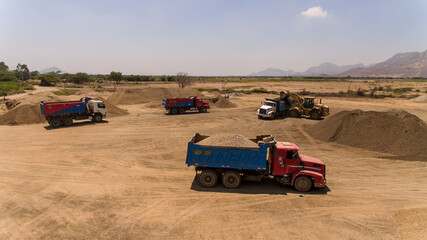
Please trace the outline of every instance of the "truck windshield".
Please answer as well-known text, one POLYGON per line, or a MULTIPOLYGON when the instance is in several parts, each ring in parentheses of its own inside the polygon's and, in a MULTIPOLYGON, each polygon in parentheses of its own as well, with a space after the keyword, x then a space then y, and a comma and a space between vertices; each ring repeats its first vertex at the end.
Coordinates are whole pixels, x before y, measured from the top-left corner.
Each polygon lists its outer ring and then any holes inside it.
POLYGON ((98 103, 98 108, 105 108, 105 104, 103 103, 98 103))
POLYGON ((264 102, 264 105, 271 106, 273 106, 274 108, 275 104, 276 103, 268 102, 264 102))

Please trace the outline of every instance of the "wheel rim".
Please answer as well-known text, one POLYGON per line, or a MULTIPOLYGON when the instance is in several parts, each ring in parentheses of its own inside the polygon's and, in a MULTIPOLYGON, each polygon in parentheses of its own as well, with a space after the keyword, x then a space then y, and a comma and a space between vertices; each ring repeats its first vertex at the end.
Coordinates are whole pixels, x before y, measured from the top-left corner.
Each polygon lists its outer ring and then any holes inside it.
POLYGON ((316 112, 315 112, 312 114, 313 118, 317 119, 319 116, 320 115, 316 112))
POLYGON ((213 179, 212 178, 212 177, 208 175, 209 176, 205 176, 204 181, 206 183, 211 183, 213 179))
POLYGON ((310 185, 310 180, 304 177, 304 178, 297 179, 299 180, 296 182, 296 186, 295 186, 297 190, 303 191, 307 191, 309 188, 311 184, 310 185))
POLYGON ((236 182, 236 180, 234 176, 229 176, 227 179, 227 183, 231 185, 234 185, 236 182))
POLYGON ((52 124, 54 127, 58 127, 60 124, 59 120, 54 120, 53 119, 52 124))
POLYGON ((72 124, 72 120, 70 119, 65 119, 64 121, 64 125, 68 126, 72 124))

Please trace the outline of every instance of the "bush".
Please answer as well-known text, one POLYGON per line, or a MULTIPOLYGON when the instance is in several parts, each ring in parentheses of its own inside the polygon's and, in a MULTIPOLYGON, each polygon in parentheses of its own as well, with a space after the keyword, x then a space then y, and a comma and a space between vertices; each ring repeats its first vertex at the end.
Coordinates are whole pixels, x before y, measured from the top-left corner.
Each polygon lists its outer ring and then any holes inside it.
POLYGON ((57 73, 51 72, 49 73, 37 75, 39 76, 37 77, 41 82, 40 81, 40 86, 53 86, 61 81, 59 75, 57 73))
POLYGON ((14 73, 12 72, 4 71, 0 71, 0 81, 17 81, 17 79, 14 73))

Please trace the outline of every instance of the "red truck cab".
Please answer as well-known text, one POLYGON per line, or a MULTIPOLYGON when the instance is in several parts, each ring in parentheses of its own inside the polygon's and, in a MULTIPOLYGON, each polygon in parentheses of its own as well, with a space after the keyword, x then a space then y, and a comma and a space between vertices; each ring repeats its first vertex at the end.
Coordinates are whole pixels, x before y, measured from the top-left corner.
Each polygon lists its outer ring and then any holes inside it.
POLYGON ((318 159, 300 154, 298 153, 299 147, 293 143, 287 142, 277 142, 273 148, 269 158, 270 166, 272 166, 271 172, 277 181, 282 183, 282 184, 294 186, 298 191, 307 191, 312 187, 322 187, 326 186, 325 171, 325 164, 318 159))

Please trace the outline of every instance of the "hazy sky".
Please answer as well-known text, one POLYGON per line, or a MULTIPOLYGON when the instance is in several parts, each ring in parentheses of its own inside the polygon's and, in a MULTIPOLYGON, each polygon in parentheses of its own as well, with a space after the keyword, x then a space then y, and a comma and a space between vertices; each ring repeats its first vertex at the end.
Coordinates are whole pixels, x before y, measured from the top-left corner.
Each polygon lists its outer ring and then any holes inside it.
POLYGON ((190 75, 245 75, 271 67, 301 71, 324 62, 330 62, 340 65, 361 63, 369 64, 383 61, 399 52, 427 50, 427 0, 421 0, 293 0, 239 0, 156 0, 151 1, 69 0, 0 0, 0 61, 5 61, 13 70, 17 63, 26 63, 32 71, 55 66, 69 72, 108 73, 112 71, 120 71, 126 74, 174 74, 187 71, 190 75))

